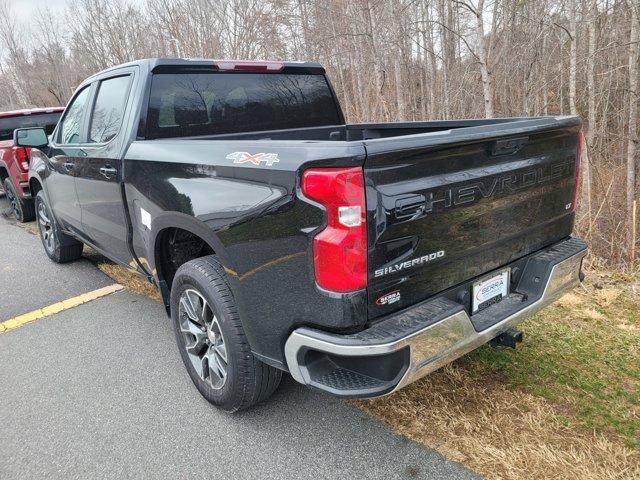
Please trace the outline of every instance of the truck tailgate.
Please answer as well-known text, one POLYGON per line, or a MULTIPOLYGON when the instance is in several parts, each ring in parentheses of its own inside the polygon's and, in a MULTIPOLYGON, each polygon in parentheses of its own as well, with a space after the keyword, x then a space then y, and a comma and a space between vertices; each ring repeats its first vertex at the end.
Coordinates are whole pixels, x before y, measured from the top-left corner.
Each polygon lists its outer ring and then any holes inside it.
POLYGON ((454 129, 446 131, 364 141, 367 154, 365 167, 368 237, 368 298, 370 319, 401 309, 472 278, 477 277, 569 236, 573 228, 574 214, 573 196, 575 188, 580 121, 578 117, 549 117, 454 129))

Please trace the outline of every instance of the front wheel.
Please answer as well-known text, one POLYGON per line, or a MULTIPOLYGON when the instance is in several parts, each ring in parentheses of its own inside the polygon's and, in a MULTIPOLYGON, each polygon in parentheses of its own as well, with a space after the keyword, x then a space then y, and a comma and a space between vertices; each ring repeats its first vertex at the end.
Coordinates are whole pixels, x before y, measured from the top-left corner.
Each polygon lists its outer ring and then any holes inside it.
POLYGON ((80 242, 60 231, 52 215, 43 191, 41 189, 36 196, 35 204, 37 213, 37 219, 40 236, 43 246, 48 257, 56 263, 64 263, 76 260, 81 257, 83 249, 83 243, 80 242))
POLYGON ((177 343, 184 364, 195 386, 208 401, 225 410, 232 412, 245 409, 269 397, 279 385, 283 372, 256 359, 250 350, 224 270, 214 255, 190 261, 182 265, 175 274, 171 292, 171 314, 177 343))

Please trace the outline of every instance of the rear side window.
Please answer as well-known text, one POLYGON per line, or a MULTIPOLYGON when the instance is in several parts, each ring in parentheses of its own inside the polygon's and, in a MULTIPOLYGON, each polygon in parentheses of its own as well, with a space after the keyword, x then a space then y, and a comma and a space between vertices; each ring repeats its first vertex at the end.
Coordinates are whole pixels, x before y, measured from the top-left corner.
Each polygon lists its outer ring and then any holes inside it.
POLYGON ((65 145, 68 144, 76 144, 80 142, 82 121, 83 118, 84 108, 87 101, 90 89, 88 85, 81 90, 66 109, 64 117, 61 123, 58 135, 58 143, 65 145))
POLYGON ((147 119, 147 139, 206 135, 336 125, 342 123, 329 86, 324 75, 257 73, 181 73, 157 74, 153 76, 147 119))
POLYGON ((0 118, 0 140, 9 140, 13 138, 13 130, 20 128, 41 127, 45 129, 47 135, 50 135, 53 131, 61 114, 60 112, 55 112, 51 113, 36 114, 26 115, 22 115, 14 117, 0 118))
POLYGON ((121 76, 101 81, 98 88, 98 91, 91 116, 91 123, 89 139, 89 143, 104 143, 109 141, 115 137, 119 131, 123 119, 128 91, 130 76, 121 76))

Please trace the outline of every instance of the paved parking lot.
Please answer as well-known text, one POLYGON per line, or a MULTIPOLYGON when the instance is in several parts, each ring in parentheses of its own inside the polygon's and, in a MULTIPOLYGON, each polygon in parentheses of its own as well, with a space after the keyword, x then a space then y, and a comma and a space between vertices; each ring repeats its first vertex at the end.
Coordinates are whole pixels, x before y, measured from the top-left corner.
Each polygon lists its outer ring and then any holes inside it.
MULTIPOLYGON (((475 478, 471 471, 397 435, 378 422, 340 400, 302 388, 286 376, 281 387, 268 402, 242 414, 228 415, 212 407, 195 390, 182 366, 170 326, 161 306, 145 297, 122 291, 0 334, 0 478, 314 478, 475 478)), ((0 216, 0 322, 10 317, 114 283, 87 261, 59 267, 48 261, 36 236, 0 216)))
MULTIPOLYGON (((28 230, 35 231, 35 226, 27 230, 18 226, 0 214, 0 321, 68 298, 112 284, 112 280, 96 268, 87 260, 61 265, 56 265, 48 259, 41 244, 40 238, 28 230)), ((6 205, 3 197, 0 201, 0 212, 5 210, 6 205)))

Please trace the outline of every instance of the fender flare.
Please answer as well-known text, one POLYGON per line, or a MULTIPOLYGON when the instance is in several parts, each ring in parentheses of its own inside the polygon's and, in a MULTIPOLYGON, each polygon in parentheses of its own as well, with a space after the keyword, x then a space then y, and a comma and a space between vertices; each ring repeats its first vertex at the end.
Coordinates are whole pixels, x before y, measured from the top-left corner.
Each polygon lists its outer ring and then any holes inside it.
MULTIPOLYGON (((42 160, 37 160, 34 164, 29 170, 28 180, 29 182, 29 187, 31 187, 32 180, 37 180, 40 185, 44 195, 46 198, 49 205, 51 205, 49 197, 47 192, 45 188, 46 183, 41 173, 46 170, 46 166, 42 160)), ((32 190, 32 195, 35 201, 35 196, 32 190)), ((53 211, 51 214, 53 215, 53 211)))
POLYGON ((189 232, 203 239, 221 261, 223 267, 230 268, 230 260, 228 257, 226 249, 222 243, 218 238, 214 230, 201 220, 185 213, 174 211, 163 212, 153 219, 151 230, 149 236, 150 241, 147 247, 147 258, 149 259, 150 265, 157 279, 160 280, 160 275, 157 267, 158 249, 158 242, 161 232, 168 228, 179 228, 189 232))

